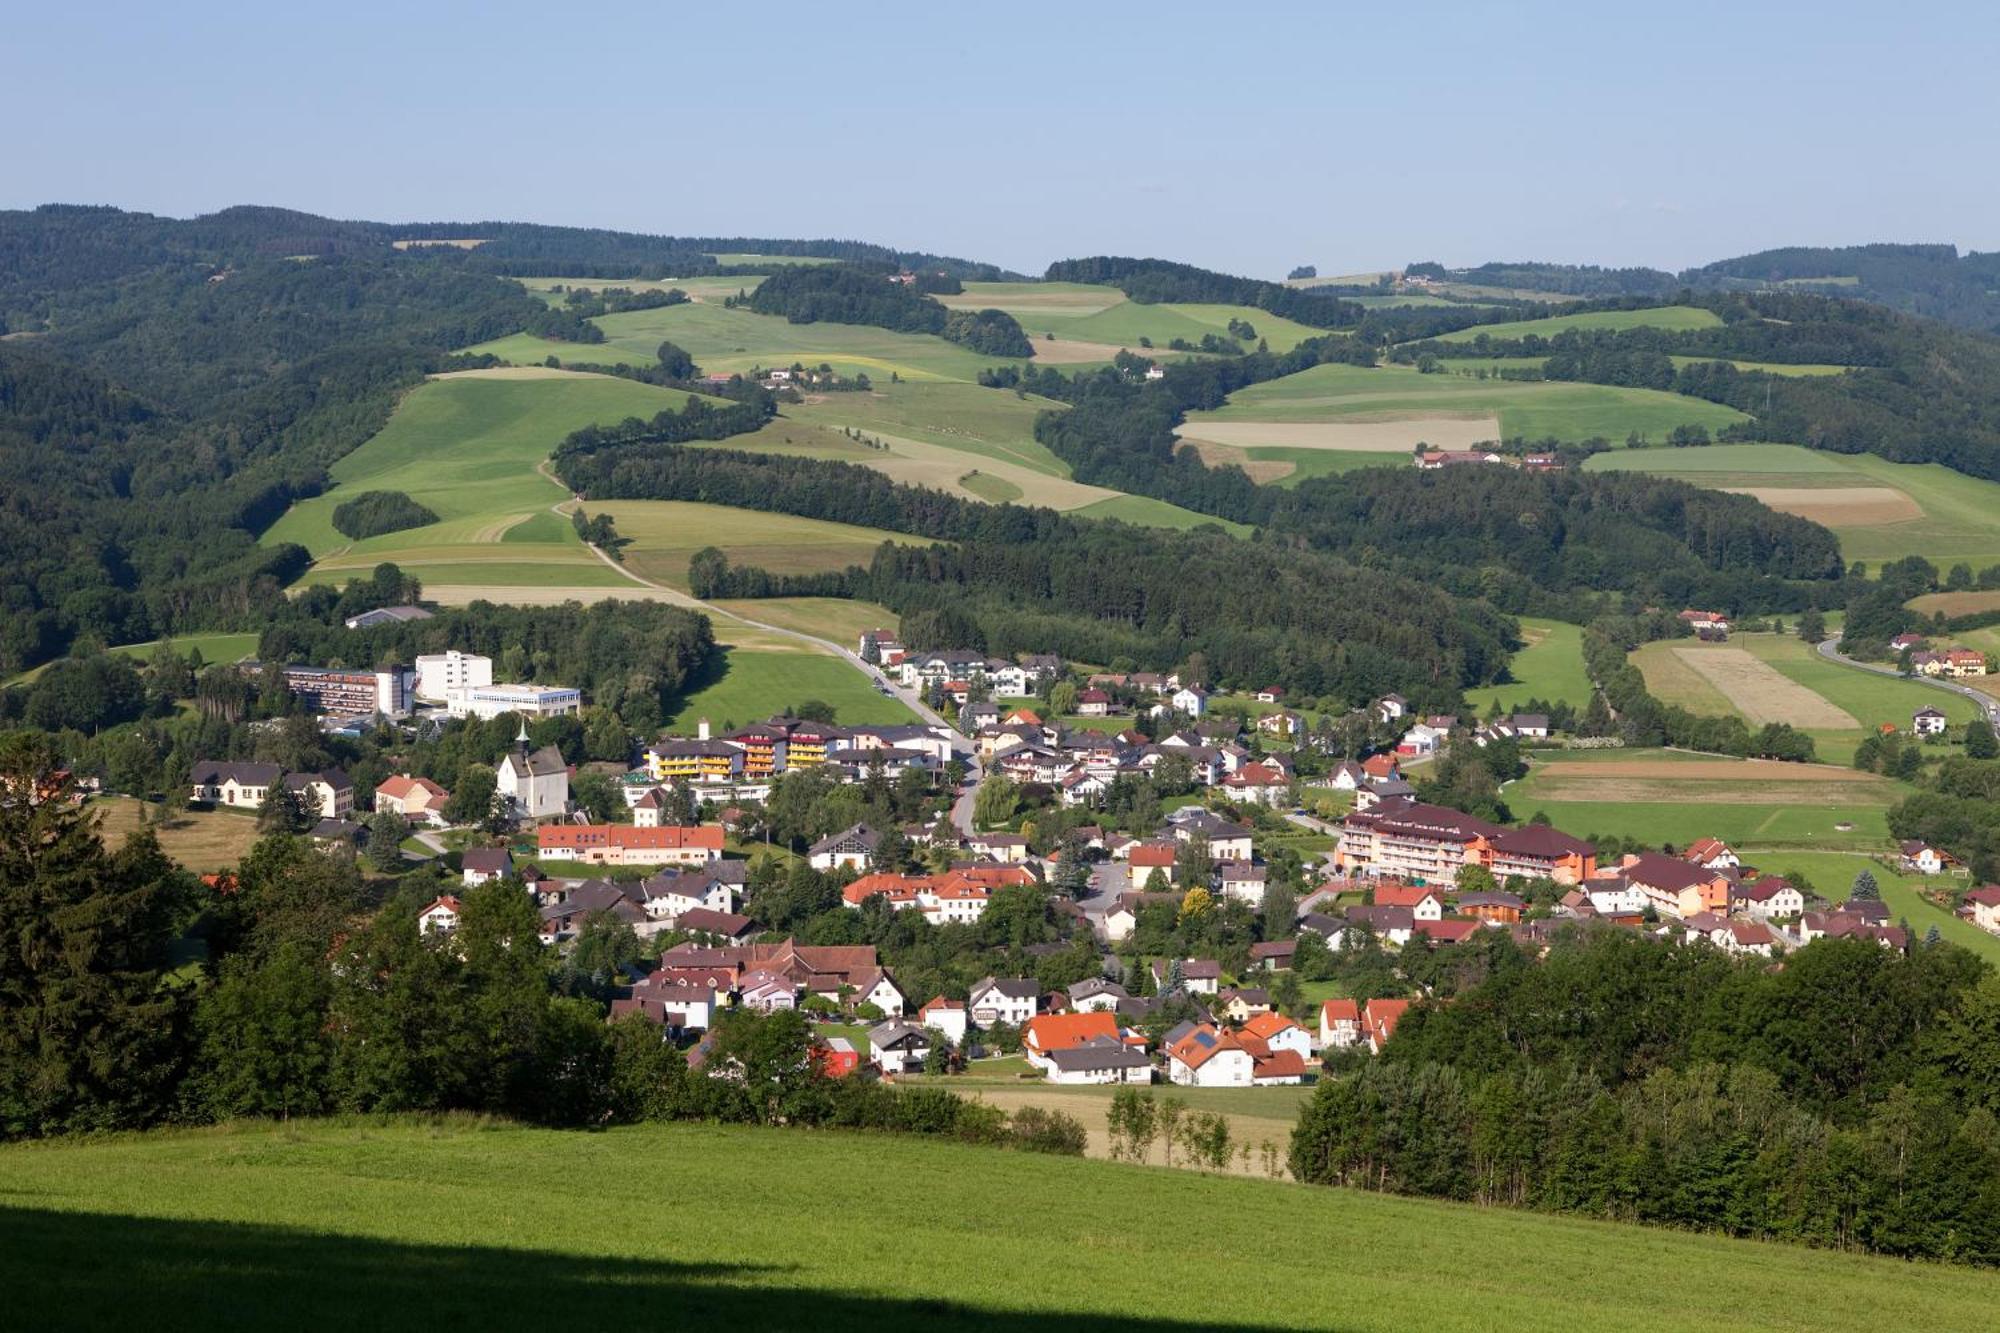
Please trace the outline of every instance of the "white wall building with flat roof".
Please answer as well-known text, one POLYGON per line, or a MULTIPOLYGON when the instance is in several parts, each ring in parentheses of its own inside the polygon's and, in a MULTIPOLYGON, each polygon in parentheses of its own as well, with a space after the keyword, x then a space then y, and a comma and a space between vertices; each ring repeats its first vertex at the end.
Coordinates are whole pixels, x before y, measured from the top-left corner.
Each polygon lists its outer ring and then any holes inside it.
POLYGON ((569 715, 580 711, 581 692, 574 688, 517 684, 459 687, 447 693, 446 700, 449 715, 456 718, 471 716, 486 720, 508 713, 537 717, 569 715))
POLYGON ((416 677, 415 693, 418 698, 433 702, 448 701, 451 690, 489 687, 493 683, 491 659, 481 655, 464 653, 454 649, 441 654, 420 655, 415 659, 416 677))

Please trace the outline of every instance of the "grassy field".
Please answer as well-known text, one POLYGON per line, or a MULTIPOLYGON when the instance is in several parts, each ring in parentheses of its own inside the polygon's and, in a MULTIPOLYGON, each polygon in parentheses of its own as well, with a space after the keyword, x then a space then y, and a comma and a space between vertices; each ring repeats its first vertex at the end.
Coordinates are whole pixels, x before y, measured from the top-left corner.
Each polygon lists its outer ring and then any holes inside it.
POLYGON ((696 683, 667 725, 685 731, 704 716, 719 730, 763 720, 812 699, 831 705, 837 722, 848 724, 901 724, 918 720, 901 702, 877 692, 862 674, 845 660, 800 646, 789 651, 772 638, 719 621, 715 632, 726 650, 716 655, 710 672, 696 683))
POLYGON ((711 601, 710 605, 723 612, 829 639, 852 649, 863 631, 876 628, 896 629, 898 613, 875 603, 835 598, 775 598, 769 599, 711 601))
POLYGON ((785 419, 886 435, 942 446, 970 456, 966 462, 977 464, 982 460, 1011 465, 1051 477, 1069 478, 1070 468, 1033 437, 1033 421, 1041 411, 1063 405, 1037 396, 961 383, 900 383, 883 385, 871 392, 812 395, 808 402, 783 406, 785 419))
POLYGON ((872 379, 973 381, 978 371, 1005 359, 984 356, 933 335, 898 333, 870 326, 833 323, 792 324, 780 317, 724 307, 719 301, 707 301, 601 316, 594 321, 607 334, 604 344, 561 343, 521 333, 466 349, 471 354, 491 353, 517 365, 540 365, 552 354, 564 364, 654 364, 660 342, 669 339, 689 352, 705 372, 739 372, 761 367, 828 364, 843 375, 866 374, 872 379))
POLYGON ((713 544, 734 563, 757 565, 777 573, 789 574, 839 570, 851 564, 867 564, 883 541, 917 542, 904 534, 827 521, 692 502, 618 500, 589 506, 591 513, 608 513, 628 545, 623 548, 623 564, 641 577, 686 591, 690 557, 697 551, 713 544))
POLYGON ((1977 707, 1963 697, 1895 677, 1865 671, 1821 658, 1811 647, 1791 635, 1736 634, 1727 645, 1675 640, 1645 644, 1632 655, 1656 697, 1703 715, 1720 716, 1737 713, 1756 726, 1766 721, 1791 721, 1813 736, 1821 758, 1841 763, 1851 757, 1861 738, 1890 722, 1908 734, 1912 712, 1927 706, 1941 709, 1955 727, 1973 719, 1977 707), (1709 660, 1745 654, 1761 662, 1800 691, 1789 698, 1757 696, 1746 706, 1745 698, 1733 698, 1701 669, 1709 660), (1845 714, 1855 725, 1812 725, 1810 719, 1816 702, 1845 714), (1793 715, 1786 710, 1798 704, 1805 710, 1793 715))
POLYGON ((1977 569, 2000 562, 2000 483, 1970 477, 1935 464, 1898 464, 1867 455, 1834 454, 1786 444, 1747 444, 1684 449, 1620 450, 1593 456, 1585 466, 1592 470, 1632 470, 1679 478, 1698 485, 1751 493, 1769 505, 1819 521, 1837 533, 1846 559, 1875 565, 1916 553, 1945 568, 1962 561, 1977 569))
POLYGON ((644 1126, 586 1134, 450 1121, 263 1125, 0 1148, 10 1201, 0 1216, 0 1257, 23 1329, 127 1326, 138 1309, 147 1328, 304 1327, 434 1330, 441 1327, 657 1327, 843 1330, 1001 1328, 1032 1333, 1175 1333, 1191 1329, 1521 1330, 1987 1329, 2000 1280, 1985 1272, 1244 1179, 1062 1159, 903 1138, 697 1125, 644 1126), (641 1225, 606 1201, 630 1196, 649 1165, 668 1174, 676 1197, 735 1201, 701 1211, 698 1223, 641 1225), (1186 1223, 1213 1218, 1256 1240, 1258 1263, 1191 1262, 1186 1223))
POLYGON ((1238 536, 1246 536, 1253 530, 1250 525, 1185 509, 1167 502, 1144 496, 1114 494, 1107 498, 1082 507, 1075 511, 1081 517, 1120 520, 1129 524, 1186 530, 1212 524, 1238 536))
POLYGON ((1663 438, 1675 425, 1700 425, 1712 430, 1746 419, 1732 409, 1673 393, 1577 383, 1480 380, 1461 375, 1423 375, 1410 368, 1324 365, 1240 390, 1216 411, 1190 414, 1182 435, 1250 448, 1283 446, 1407 453, 1419 440, 1443 447, 1465 447, 1477 439, 1518 436, 1581 439, 1599 436, 1621 443, 1633 430, 1650 438, 1663 438), (1297 433, 1268 427, 1321 424, 1323 439, 1293 438, 1297 433))
POLYGON ((1067 341, 1141 350, 1140 339, 1150 339, 1154 350, 1164 352, 1171 339, 1180 338, 1197 345, 1205 334, 1228 338, 1230 320, 1247 321, 1257 333, 1244 347, 1249 351, 1259 338, 1280 353, 1324 332, 1251 307, 1192 303, 1141 304, 1129 300, 1115 287, 1082 284, 967 282, 965 295, 939 298, 949 306, 962 309, 996 308, 1014 315, 1039 349, 1051 333, 1059 346, 1067 341))
POLYGON ((326 494, 296 505, 264 534, 264 542, 298 541, 318 558, 306 581, 339 583, 391 560, 432 585, 515 587, 607 587, 625 581, 580 544, 568 522, 546 511, 565 497, 563 489, 536 470, 558 441, 582 425, 651 415, 686 402, 690 395, 611 377, 550 372, 457 375, 428 382, 406 396, 385 428, 330 469, 335 484, 326 494), (438 522, 353 542, 332 528, 332 510, 348 497, 369 490, 403 490, 438 514, 438 522))
POLYGON ((1668 306, 1653 309, 1601 311, 1562 315, 1540 319, 1483 325, 1441 335, 1438 342, 1471 342, 1481 335, 1496 339, 1514 339, 1532 335, 1550 337, 1567 330, 1619 330, 1639 328, 1654 328, 1670 331, 1683 331, 1719 326, 1721 317, 1706 309, 1684 306, 1668 306))
MULTIPOLYGON (((261 636, 255 632, 218 632, 188 634, 168 640, 176 652, 183 656, 197 648, 207 664, 230 664, 255 654, 261 636)), ((111 647, 107 651, 142 663, 149 659, 161 641, 155 640, 111 647)), ((43 664, 3 681, 0 685, 24 684, 37 679, 49 664, 43 664)))
POLYGON ((1592 688, 1581 655, 1581 628, 1573 624, 1523 617, 1520 623, 1526 643, 1509 665, 1515 682, 1466 691, 1468 704, 1483 717, 1496 702, 1504 708, 1518 708, 1534 698, 1549 702, 1567 701, 1580 711, 1588 706, 1592 688))
POLYGON ((1518 819, 1543 811, 1559 828, 1576 835, 1619 834, 1649 843, 1681 846, 1701 836, 1717 836, 1734 845, 1786 847, 1801 850, 1873 851, 1888 845, 1887 808, 1914 790, 1904 784, 1830 765, 1791 765, 1664 751, 1612 750, 1568 753, 1544 758, 1521 780, 1506 787, 1504 796, 1518 819))
MULTIPOLYGON (((145 809, 165 853, 189 870, 199 873, 234 867, 260 837, 255 813, 221 809, 182 812, 161 823, 161 807, 148 804, 145 809)), ((141 802, 128 797, 112 796, 91 800, 89 808, 100 816, 103 835, 108 846, 118 847, 129 833, 140 827, 141 802)))

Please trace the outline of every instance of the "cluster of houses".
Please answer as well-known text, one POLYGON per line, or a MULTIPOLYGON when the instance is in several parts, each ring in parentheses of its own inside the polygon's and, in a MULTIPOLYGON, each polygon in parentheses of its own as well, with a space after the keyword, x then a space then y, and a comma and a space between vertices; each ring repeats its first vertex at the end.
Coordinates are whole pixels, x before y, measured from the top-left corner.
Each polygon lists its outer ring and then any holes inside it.
POLYGON ((954 733, 947 727, 924 724, 851 726, 780 716, 717 736, 706 718, 699 722, 695 736, 662 740, 647 748, 621 786, 637 820, 645 814, 645 801, 662 802, 661 788, 683 783, 702 805, 761 801, 769 797, 774 780, 788 771, 819 767, 850 783, 878 774, 893 780, 912 770, 936 776, 954 758, 954 733))
POLYGON ((1989 673, 1989 663, 1986 655, 1976 650, 1956 647, 1937 649, 1926 636, 1916 633, 1902 633, 1889 640, 1888 648, 1900 658, 1907 654, 1907 665, 1912 673, 1930 678, 1958 678, 1983 677, 1989 673))

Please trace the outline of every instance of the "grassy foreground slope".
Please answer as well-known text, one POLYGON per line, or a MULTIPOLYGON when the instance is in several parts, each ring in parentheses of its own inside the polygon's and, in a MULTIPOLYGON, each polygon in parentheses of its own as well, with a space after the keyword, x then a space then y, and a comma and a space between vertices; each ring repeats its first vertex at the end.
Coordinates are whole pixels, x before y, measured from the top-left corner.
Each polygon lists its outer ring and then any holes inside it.
POLYGON ((21 1328, 130 1326, 135 1308, 147 1328, 286 1327, 682 1327, 778 1329, 1005 1328, 1069 1333, 1092 1329, 1774 1329, 1989 1328, 2000 1280, 1991 1274, 1562 1219, 900 1139, 702 1126, 646 1127, 582 1134, 452 1123, 264 1126, 0 1149, 0 1263, 21 1328), (1243 1238, 1243 1262, 1217 1262, 1201 1221, 1243 1238))

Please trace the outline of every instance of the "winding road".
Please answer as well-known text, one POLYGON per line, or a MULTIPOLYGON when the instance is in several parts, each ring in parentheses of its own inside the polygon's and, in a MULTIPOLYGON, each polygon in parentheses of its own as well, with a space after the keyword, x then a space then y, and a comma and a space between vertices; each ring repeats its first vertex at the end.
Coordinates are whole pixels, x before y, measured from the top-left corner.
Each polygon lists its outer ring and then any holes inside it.
MULTIPOLYGON (((1959 695, 1976 703, 1990 725, 2000 732, 2000 702, 1994 696, 1955 682, 1914 675, 1906 678, 1916 683, 1959 695)), ((1840 639, 1832 636, 1817 644, 1817 652, 1825 659, 1874 673, 1902 678, 1900 672, 1894 667, 1862 662, 1842 654, 1839 650, 1840 639)))
MULTIPOLYGON (((968 766, 967 782, 951 808, 952 823, 964 836, 975 832, 973 814, 978 786, 985 776, 971 741, 950 721, 929 706, 919 693, 898 683, 864 661, 858 653, 835 641, 720 609, 680 591, 637 574, 592 543, 585 546, 608 567, 634 583, 656 592, 667 602, 699 611, 715 619, 730 621, 798 641, 838 657, 863 674, 874 687, 900 702, 926 724, 947 730, 954 753, 968 766)), ((566 518, 581 499, 573 495, 550 506, 550 512, 566 518)), ((549 469, 546 460, 536 470, 553 484, 563 486, 549 469)))

